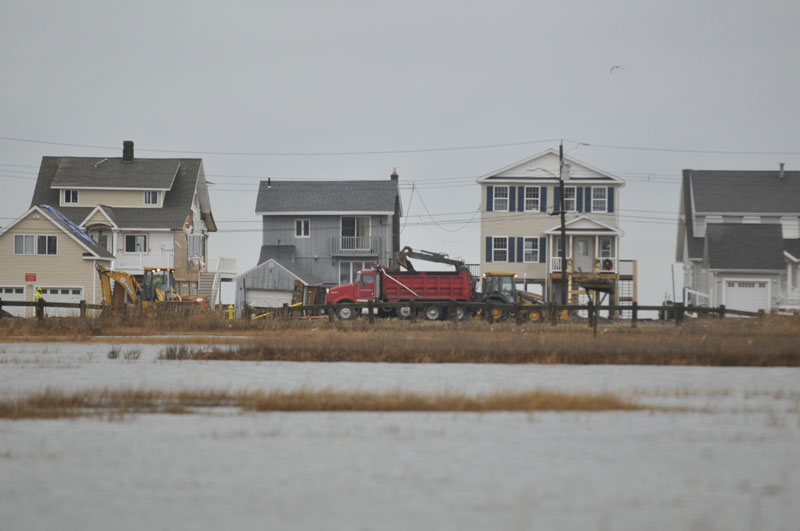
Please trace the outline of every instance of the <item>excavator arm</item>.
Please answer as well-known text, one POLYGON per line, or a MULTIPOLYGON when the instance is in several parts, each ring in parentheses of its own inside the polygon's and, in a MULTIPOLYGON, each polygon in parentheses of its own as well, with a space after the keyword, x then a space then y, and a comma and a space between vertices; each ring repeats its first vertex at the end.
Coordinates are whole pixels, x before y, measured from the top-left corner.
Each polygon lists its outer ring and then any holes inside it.
POLYGON ((112 291, 111 280, 115 281, 115 286, 121 286, 130 298, 135 304, 138 300, 138 295, 141 290, 141 286, 135 278, 129 274, 123 272, 110 270, 101 265, 96 263, 96 269, 98 273, 102 292, 104 305, 112 305, 114 299, 112 291))
POLYGON ((409 271, 415 271, 413 265, 407 258, 412 258, 436 263, 440 263, 454 266, 457 271, 469 271, 463 260, 449 258, 448 254, 430 252, 425 250, 416 250, 406 245, 396 256, 396 259, 399 264, 409 271))

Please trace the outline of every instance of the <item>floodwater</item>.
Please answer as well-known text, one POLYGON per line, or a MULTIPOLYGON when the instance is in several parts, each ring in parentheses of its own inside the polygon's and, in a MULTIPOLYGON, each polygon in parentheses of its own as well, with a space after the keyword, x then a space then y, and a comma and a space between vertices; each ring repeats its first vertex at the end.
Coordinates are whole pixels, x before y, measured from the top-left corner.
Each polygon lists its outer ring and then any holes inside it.
POLYGON ((324 363, 158 361, 161 345, 119 345, 120 358, 108 359, 112 344, 0 344, 0 395, 8 397, 46 389, 114 388, 256 390, 291 389, 486 393, 496 391, 546 389, 569 392, 614 392, 644 403, 682 408, 670 412, 532 413, 220 413, 185 415, 137 415, 118 422, 98 419, 0 421, 0 520, 2 529, 62 529, 600 529, 795 530, 800 517, 800 369, 624 366, 506 365, 429 365, 324 363), (123 359, 126 353, 138 352, 138 359, 123 359))

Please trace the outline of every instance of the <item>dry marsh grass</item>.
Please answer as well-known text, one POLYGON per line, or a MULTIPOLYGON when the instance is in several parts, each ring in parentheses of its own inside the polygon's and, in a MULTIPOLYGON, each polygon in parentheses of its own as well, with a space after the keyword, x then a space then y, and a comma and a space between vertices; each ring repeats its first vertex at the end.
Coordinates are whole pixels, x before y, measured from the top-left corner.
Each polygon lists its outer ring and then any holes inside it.
POLYGON ((491 326, 481 323, 433 327, 429 326, 398 328, 378 327, 366 329, 318 328, 275 330, 250 343, 237 346, 196 349, 184 347, 180 356, 161 355, 163 359, 278 361, 417 363, 596 364, 743 366, 800 366, 800 327, 795 319, 791 324, 767 321, 759 323, 729 320, 690 323, 681 327, 669 326, 640 327, 636 329, 620 326, 606 328, 596 339, 587 327, 572 325, 557 326, 491 326))
POLYGON ((571 394, 543 391, 492 394, 475 396, 452 393, 435 394, 342 392, 326 391, 263 392, 187 391, 174 392, 150 390, 118 390, 103 389, 66 392, 49 390, 15 399, 0 400, 0 418, 15 420, 32 419, 76 418, 90 416, 106 416, 116 418, 131 414, 154 413, 185 414, 213 408, 236 408, 241 411, 266 412, 334 412, 338 411, 359 412, 490 412, 581 411, 585 412, 651 410, 656 408, 643 406, 611 394, 571 394))

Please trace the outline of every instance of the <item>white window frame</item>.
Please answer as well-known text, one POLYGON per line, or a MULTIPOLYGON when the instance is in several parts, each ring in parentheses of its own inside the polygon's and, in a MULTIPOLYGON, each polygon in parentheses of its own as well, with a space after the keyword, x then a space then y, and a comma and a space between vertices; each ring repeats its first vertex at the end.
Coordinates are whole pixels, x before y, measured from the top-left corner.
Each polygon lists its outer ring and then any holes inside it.
POLYGON ((295 238, 310 238, 310 218, 300 218, 295 220, 295 238))
POLYGON ((32 256, 36 254, 37 244, 36 235, 30 234, 14 234, 14 255, 23 256, 32 256), (22 243, 21 244, 21 251, 23 252, 18 252, 18 237, 22 243), (28 248, 30 252, 26 252, 26 241, 29 242, 28 248))
POLYGON ((510 195, 509 186, 505 185, 494 185, 493 202, 493 211, 500 212, 509 212, 509 207, 510 195), (505 196, 499 198, 498 193, 501 189, 504 190, 505 196), (501 208, 499 205, 499 201, 505 201, 505 207, 501 208))
POLYGON ((159 203, 159 191, 147 190, 143 192, 144 196, 144 205, 149 206, 157 206, 159 203))
POLYGON ((592 212, 604 213, 608 211, 608 187, 591 187, 591 208, 592 212), (602 191, 603 197, 599 198, 597 197, 598 191, 602 191))
POLYGON ((538 263, 540 254, 539 243, 539 237, 525 237, 523 240, 523 261, 526 263, 538 263), (530 242, 533 245, 529 245, 530 242))
POLYGON ((524 212, 536 212, 540 211, 541 192, 541 188, 538 186, 524 186, 524 212), (535 197, 529 197, 529 192, 535 192, 535 197))
POLYGON ((564 206, 565 212, 577 212, 577 187, 573 186, 564 186, 564 206), (572 195, 570 198, 569 194, 570 190, 572 195), (570 202, 572 203, 572 207, 570 209, 570 202))
POLYGON ((509 237, 492 237, 492 262, 508 262, 509 242, 509 237), (498 259, 498 253, 504 253, 504 258, 498 259), (497 244, 504 241, 504 246, 500 248, 497 244))
POLYGON ((79 204, 79 190, 75 189, 65 189, 63 196, 63 205, 75 205, 79 204))
POLYGON ((616 258, 615 253, 615 237, 601 236, 598 240, 598 257, 602 259, 607 258, 616 258), (603 248, 603 244, 604 240, 610 242, 609 254, 606 254, 606 252, 603 248))
POLYGON ((14 234, 14 241, 13 254, 19 256, 58 256, 58 235, 46 234, 14 234), (45 252, 39 252, 39 243, 41 239, 44 239, 45 252), (18 252, 18 241, 22 241, 22 253, 18 252), (53 248, 53 252, 50 252, 50 241, 54 241, 53 248))
POLYGON ((147 253, 148 241, 148 234, 136 233, 134 234, 125 234, 123 240, 123 252, 127 254, 132 254, 147 253), (135 250, 136 245, 134 239, 134 250, 129 252, 127 245, 128 237, 138 237, 140 236, 144 238, 144 250, 140 251, 135 250))

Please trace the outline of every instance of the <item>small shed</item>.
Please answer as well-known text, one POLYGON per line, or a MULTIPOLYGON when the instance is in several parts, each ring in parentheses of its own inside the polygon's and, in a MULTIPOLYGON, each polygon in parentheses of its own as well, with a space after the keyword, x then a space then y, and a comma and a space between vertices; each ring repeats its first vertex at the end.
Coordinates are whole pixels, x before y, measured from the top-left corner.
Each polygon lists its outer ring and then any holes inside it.
POLYGON ((321 288, 322 282, 296 267, 291 260, 280 260, 276 258, 267 258, 265 261, 236 277, 236 293, 235 302, 237 313, 241 315, 245 308, 272 308, 295 302, 302 302, 311 304, 319 302, 320 292, 324 298, 324 288, 321 288))

